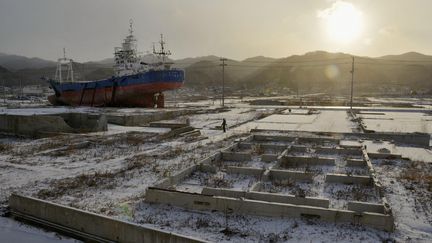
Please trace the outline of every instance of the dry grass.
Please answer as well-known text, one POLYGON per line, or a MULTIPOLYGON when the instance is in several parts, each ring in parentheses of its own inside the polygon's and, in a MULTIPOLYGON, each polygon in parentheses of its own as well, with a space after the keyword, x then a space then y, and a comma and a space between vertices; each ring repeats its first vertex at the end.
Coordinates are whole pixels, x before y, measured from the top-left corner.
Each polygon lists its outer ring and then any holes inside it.
POLYGON ((126 165, 122 169, 115 171, 110 171, 90 173, 86 174, 86 173, 81 174, 76 177, 57 180, 51 183, 51 188, 47 189, 42 189, 37 193, 37 197, 43 199, 53 199, 58 198, 64 195, 68 195, 82 191, 87 188, 98 187, 108 189, 116 188, 114 187, 118 184, 116 178, 123 178, 130 174, 129 172, 151 165, 151 161, 146 157, 135 157, 137 158, 126 161, 126 165))
POLYGON ((265 151, 263 147, 262 148, 261 144, 253 144, 251 148, 252 152, 252 154, 261 155, 265 153, 265 151))
POLYGON ((45 199, 52 198, 50 199, 56 198, 69 193, 80 188, 89 187, 96 187, 100 185, 104 185, 106 187, 110 185, 109 180, 114 178, 116 174, 109 172, 105 172, 101 173, 97 172, 93 174, 82 174, 76 177, 72 178, 68 178, 56 181, 53 186, 49 189, 43 189, 38 192, 37 195, 38 198, 45 199))
POLYGON ((417 185, 423 186, 430 192, 432 192, 432 164, 416 161, 412 161, 409 165, 401 171, 398 178, 407 182, 417 185))
POLYGON ((204 181, 205 186, 217 188, 231 188, 233 183, 233 181, 226 178, 222 175, 218 174, 213 174, 206 178, 205 179, 205 183, 204 181))
POLYGON ((172 149, 164 153, 159 156, 158 157, 158 158, 163 159, 171 159, 175 157, 177 157, 183 153, 184 151, 183 147, 179 146, 177 146, 172 149))
POLYGON ((0 144, 0 153, 7 152, 11 150, 12 149, 12 145, 10 144, 0 144))

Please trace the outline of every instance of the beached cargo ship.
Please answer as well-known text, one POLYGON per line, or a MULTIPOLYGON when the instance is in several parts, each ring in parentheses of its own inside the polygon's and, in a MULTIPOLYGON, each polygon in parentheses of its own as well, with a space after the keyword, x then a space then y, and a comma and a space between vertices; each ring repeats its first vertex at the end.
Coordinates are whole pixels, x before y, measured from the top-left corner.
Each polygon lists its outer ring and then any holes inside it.
POLYGON ((170 67, 173 64, 166 59, 171 53, 165 49, 165 43, 161 34, 160 46, 160 50, 156 51, 153 47, 153 52, 155 61, 151 63, 143 62, 138 55, 137 48, 137 41, 133 34, 132 22, 131 22, 128 36, 124 40, 121 47, 116 47, 114 52, 115 58, 115 64, 114 66, 115 76, 106 79, 94 81, 75 81, 72 66, 73 60, 65 57, 59 58, 55 78, 49 80, 50 86, 56 93, 48 98, 50 102, 55 105, 86 106, 114 106, 137 107, 164 107, 164 98, 163 91, 178 89, 183 85, 185 75, 183 70, 170 67))

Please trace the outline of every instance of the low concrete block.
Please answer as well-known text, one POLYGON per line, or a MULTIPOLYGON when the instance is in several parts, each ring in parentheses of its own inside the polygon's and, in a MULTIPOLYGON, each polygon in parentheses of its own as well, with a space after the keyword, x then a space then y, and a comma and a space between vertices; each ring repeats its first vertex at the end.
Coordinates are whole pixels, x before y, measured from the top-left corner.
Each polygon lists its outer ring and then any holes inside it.
POLYGON ((234 152, 238 149, 241 147, 239 147, 240 143, 235 143, 231 144, 231 145, 227 147, 220 151, 223 152, 234 152))
POLYGON ((277 154, 262 154, 261 157, 261 161, 268 162, 272 162, 277 160, 278 156, 277 154))
POLYGON ((250 153, 236 152, 222 152, 222 159, 226 161, 240 161, 238 162, 248 161, 252 160, 251 154, 250 153))
POLYGON ((249 167, 242 167, 232 166, 228 166, 226 170, 227 173, 236 174, 248 175, 260 177, 263 173, 266 170, 262 169, 249 167))
POLYGON ((151 122, 170 119, 173 119, 179 116, 184 115, 196 113, 199 111, 195 109, 186 109, 172 110, 170 111, 165 109, 163 110, 152 110, 151 112, 137 113, 117 113, 115 112, 111 113, 107 113, 108 122, 114 124, 126 126, 144 126, 151 122))
POLYGON ((355 176, 340 174, 332 174, 328 173, 330 174, 326 174, 326 179, 324 180, 328 183, 334 183, 353 184, 372 185, 372 178, 368 176, 355 176))
POLYGON ((324 144, 328 143, 339 144, 340 140, 335 138, 327 137, 299 137, 298 140, 299 143, 305 143, 320 144, 324 144))
POLYGON ((366 161, 365 161, 362 159, 354 159, 350 158, 352 159, 347 159, 346 164, 347 166, 354 167, 366 167, 367 165, 366 161))
POLYGON ((246 142, 239 144, 239 147, 241 147, 245 149, 250 149, 256 147, 260 147, 261 149, 265 151, 268 150, 279 151, 283 151, 288 146, 284 145, 277 144, 261 143, 244 143, 246 142))
POLYGON ((394 154, 378 153, 371 153, 369 152, 368 154, 369 158, 376 159, 400 159, 403 157, 399 154, 394 154))
POLYGON ((193 131, 194 129, 194 128, 190 126, 186 126, 184 127, 176 128, 172 128, 172 130, 166 133, 159 135, 160 138, 163 139, 175 137, 180 135, 181 134, 193 131))
POLYGON ((348 155, 362 155, 361 149, 359 148, 342 148, 324 147, 316 147, 314 148, 316 152, 316 153, 325 154, 331 154, 348 155))
POLYGON ((204 187, 202 190, 201 194, 203 195, 214 196, 219 196, 237 198, 244 198, 248 197, 246 195, 247 191, 233 190, 229 189, 215 188, 204 187))
POLYGON ((359 212, 369 212, 383 214, 385 213, 385 208, 383 204, 379 204, 363 202, 354 201, 350 201, 349 200, 347 209, 352 211, 359 212))
POLYGON ((297 152, 302 153, 306 152, 308 147, 303 145, 292 145, 290 151, 291 152, 297 152))
POLYGON ((157 127, 166 128, 175 129, 185 127, 189 125, 185 123, 169 122, 152 122, 148 125, 151 127, 157 127))
POLYGON ((173 175, 169 177, 169 180, 171 185, 175 185, 186 179, 187 177, 191 177, 189 176, 198 169, 198 166, 196 165, 192 165, 185 169, 180 171, 173 175))
POLYGON ((238 148, 241 149, 251 149, 252 144, 247 142, 241 142, 240 144, 239 142, 238 148))
POLYGON ((222 160, 222 153, 220 152, 216 152, 216 153, 200 161, 198 164, 209 164, 209 165, 221 160, 222 160))
POLYGON ((313 157, 309 157, 305 156, 301 157, 288 156, 284 156, 281 158, 280 165, 282 167, 294 167, 304 165, 314 166, 315 165, 335 165, 335 159, 333 158, 313 157))
POLYGON ((275 181, 293 180, 300 181, 308 181, 308 182, 312 181, 314 177, 314 173, 309 173, 293 171, 283 170, 271 169, 269 173, 270 179, 270 180, 275 181))
POLYGON ((199 164, 198 166, 198 170, 202 172, 216 173, 217 172, 217 168, 211 165, 207 164, 199 164))
POLYGON ((372 139, 372 140, 376 139, 392 141, 403 144, 410 144, 420 146, 427 148, 429 148, 430 138, 431 140, 431 135, 427 133, 392 133, 375 132, 371 133, 351 133, 350 136, 354 136, 359 137, 365 139, 372 139))
POLYGON ((291 142, 296 140, 296 137, 285 136, 275 135, 266 135, 254 134, 253 141, 276 141, 291 142))

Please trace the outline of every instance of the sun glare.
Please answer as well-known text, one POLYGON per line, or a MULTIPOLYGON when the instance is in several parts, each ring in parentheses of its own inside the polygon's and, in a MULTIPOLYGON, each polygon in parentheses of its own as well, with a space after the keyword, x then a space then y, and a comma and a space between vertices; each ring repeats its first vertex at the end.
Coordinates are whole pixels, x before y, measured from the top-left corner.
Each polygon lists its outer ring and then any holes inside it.
POLYGON ((355 8, 353 4, 347 2, 339 1, 336 2, 329 8, 319 12, 318 17, 322 18, 325 22, 327 34, 331 40, 336 41, 342 43, 348 43, 358 38, 362 32, 363 28, 363 19, 362 12, 355 8))

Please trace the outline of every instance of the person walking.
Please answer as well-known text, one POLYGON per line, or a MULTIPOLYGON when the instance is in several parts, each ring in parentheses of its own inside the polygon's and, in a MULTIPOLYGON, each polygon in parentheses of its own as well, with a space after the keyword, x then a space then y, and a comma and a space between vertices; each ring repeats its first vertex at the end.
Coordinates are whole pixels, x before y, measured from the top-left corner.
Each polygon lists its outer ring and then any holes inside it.
POLYGON ((226 132, 226 128, 227 124, 225 118, 223 118, 222 125, 221 124, 224 134, 226 132))

